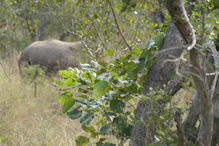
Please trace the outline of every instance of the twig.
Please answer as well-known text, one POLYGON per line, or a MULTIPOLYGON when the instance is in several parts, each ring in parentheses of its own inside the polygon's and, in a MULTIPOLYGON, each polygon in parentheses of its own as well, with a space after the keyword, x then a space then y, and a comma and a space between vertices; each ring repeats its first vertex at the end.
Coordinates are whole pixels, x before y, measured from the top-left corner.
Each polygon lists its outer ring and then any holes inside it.
POLYGON ((34 84, 34 96, 36 99, 37 95, 37 81, 35 79, 34 84))
POLYGON ((214 78, 214 80, 212 84, 211 88, 210 92, 211 90, 211 99, 213 99, 214 94, 217 83, 219 75, 219 72, 217 72, 214 78))
POLYGON ((96 34, 104 46, 106 46, 105 41, 104 43, 105 39, 103 42, 103 40, 99 34, 94 22, 89 13, 89 11, 87 11, 87 8, 84 0, 83 3, 85 5, 83 5, 85 9, 87 15, 91 21, 92 23, 91 24, 93 27, 96 33, 96 34))
POLYGON ((217 74, 219 74, 219 71, 215 71, 217 72, 206 73, 206 76, 213 76, 217 74))
POLYGON ((116 17, 115 12, 112 6, 112 2, 109 1, 109 4, 112 11, 114 20, 120 35, 125 43, 131 52, 132 48, 130 45, 129 45, 124 36, 122 33, 117 21, 116 17))
POLYGON ((182 76, 180 72, 179 73, 179 69, 180 61, 186 62, 187 60, 185 58, 186 52, 184 51, 179 58, 177 58, 173 56, 168 56, 173 58, 175 59, 167 59, 163 62, 162 67, 162 69, 164 65, 168 62, 172 62, 176 64, 176 68, 175 71, 176 69, 176 74, 180 76, 182 76))

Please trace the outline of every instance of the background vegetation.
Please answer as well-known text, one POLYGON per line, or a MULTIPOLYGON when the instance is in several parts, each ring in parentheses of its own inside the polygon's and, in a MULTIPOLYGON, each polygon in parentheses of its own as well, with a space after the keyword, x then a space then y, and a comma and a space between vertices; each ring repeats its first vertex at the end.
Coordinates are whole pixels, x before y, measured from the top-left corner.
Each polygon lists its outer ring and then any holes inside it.
MULTIPOLYGON (((0 0, 0 64, 0 144, 5 145, 76 145, 95 145, 112 144, 128 145, 128 141, 134 120, 134 112, 136 108, 138 100, 145 97, 142 93, 144 80, 147 73, 156 56, 154 52, 161 49, 170 17, 167 11, 159 1, 151 0, 144 0, 137 2, 129 0, 115 1, 110 2, 103 0, 36 0, 32 1, 26 0, 0 0), (20 52, 32 42, 47 39, 57 39, 67 41, 72 41, 83 40, 94 55, 90 57, 95 60, 90 65, 86 64, 77 70, 60 71, 63 79, 57 78, 53 80, 43 77, 37 78, 38 83, 35 85, 31 77, 23 80, 19 73, 17 62, 20 52), (156 17, 157 11, 161 11, 164 15, 163 22, 156 17), (35 93, 35 86, 37 86, 37 93, 35 93), (110 97, 103 100, 102 97, 110 97), (81 120, 71 120, 79 118, 81 120), (87 102, 85 105, 83 101, 87 102)), ((150 122, 157 126, 156 136, 157 140, 154 144, 177 144, 177 139, 176 126, 174 120, 174 112, 180 107, 184 117, 194 90, 194 86, 191 78, 184 76, 187 80, 183 85, 184 88, 178 92, 170 102, 166 105, 160 105, 166 108, 158 115, 155 109, 150 122)), ((216 39, 216 35, 218 31, 218 12, 215 0, 201 3, 196 2, 190 17, 199 40, 212 43, 216 39), (206 13, 205 23, 205 30, 203 33, 201 23, 203 14, 202 12, 206 13)), ((151 92, 154 105, 159 100, 166 100, 172 98, 163 91, 151 92)))

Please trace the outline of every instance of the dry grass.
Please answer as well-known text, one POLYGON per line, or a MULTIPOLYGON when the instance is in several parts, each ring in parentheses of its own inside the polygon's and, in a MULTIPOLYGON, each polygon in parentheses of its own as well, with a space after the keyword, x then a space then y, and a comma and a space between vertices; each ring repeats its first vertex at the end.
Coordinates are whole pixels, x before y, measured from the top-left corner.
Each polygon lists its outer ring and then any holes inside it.
POLYGON ((14 145, 12 146, 20 145, 24 146, 35 145, 48 145, 55 146, 59 145, 62 146, 66 145, 67 146, 74 145, 74 138, 82 132, 78 121, 74 121, 70 119, 61 113, 61 106, 57 101, 58 96, 57 92, 50 82, 45 82, 44 85, 40 85, 38 91, 38 97, 34 99, 33 93, 33 89, 31 84, 25 83, 21 78, 18 71, 17 63, 17 59, 13 59, 10 66, 4 61, 0 61, 11 80, 8 80, 1 66, 0 67, 0 132, 0 145, 14 145), (9 67, 10 69, 10 75, 9 72, 9 67))

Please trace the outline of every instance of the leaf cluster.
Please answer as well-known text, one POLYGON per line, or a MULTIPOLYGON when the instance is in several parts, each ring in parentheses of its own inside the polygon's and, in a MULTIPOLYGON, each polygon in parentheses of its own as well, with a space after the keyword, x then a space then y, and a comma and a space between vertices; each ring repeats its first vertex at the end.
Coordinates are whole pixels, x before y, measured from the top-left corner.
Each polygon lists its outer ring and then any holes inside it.
MULTIPOLYGON (((81 68, 71 68, 67 70, 63 70, 58 73, 62 76, 62 80, 55 82, 59 85, 61 92, 59 100, 63 105, 63 113, 67 113, 67 116, 72 119, 80 119, 80 122, 84 131, 90 134, 91 138, 98 138, 98 136, 111 135, 122 141, 130 138, 132 126, 133 126, 135 105, 132 103, 137 99, 144 97, 144 95, 142 95, 143 83, 145 77, 145 73, 155 58, 152 52, 162 47, 164 36, 163 34, 159 34, 146 45, 145 49, 134 48, 128 54, 110 62, 104 62, 92 60, 90 64, 81 64, 81 68), (94 123, 97 126, 93 126, 94 123)), ((110 56, 114 55, 115 51, 111 49, 104 52, 105 54, 110 56)), ((99 139, 97 143, 104 144, 105 139, 99 139)), ((81 137, 78 137, 75 142, 80 141, 81 137)))

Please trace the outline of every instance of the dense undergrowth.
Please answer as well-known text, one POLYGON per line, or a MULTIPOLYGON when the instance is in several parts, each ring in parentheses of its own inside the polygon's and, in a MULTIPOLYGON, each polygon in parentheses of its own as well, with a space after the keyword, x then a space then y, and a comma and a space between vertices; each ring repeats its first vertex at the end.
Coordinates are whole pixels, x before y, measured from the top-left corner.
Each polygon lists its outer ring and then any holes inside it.
MULTIPOLYGON (((20 145, 24 146, 28 145, 46 145, 50 146, 57 145, 75 145, 75 138, 79 135, 86 135, 81 128, 79 121, 75 120, 72 120, 62 113, 62 105, 58 102, 58 98, 59 94, 56 87, 54 85, 52 80, 43 78, 41 82, 37 86, 37 95, 38 96, 34 97, 34 84, 29 82, 25 79, 20 76, 18 67, 17 62, 17 57, 12 57, 9 64, 8 60, 1 60, 0 63, 2 64, 0 68, 0 118, 0 145, 20 145)), ((178 101, 184 105, 187 104, 185 101, 181 101, 182 97, 188 96, 188 102, 194 89, 186 89, 186 91, 182 90, 175 96, 175 101, 178 101)), ((108 138, 111 142, 117 143, 112 136, 108 138)), ((95 142, 90 141, 88 145, 95 145, 95 142)), ((128 141, 124 144, 128 146, 128 141)))

